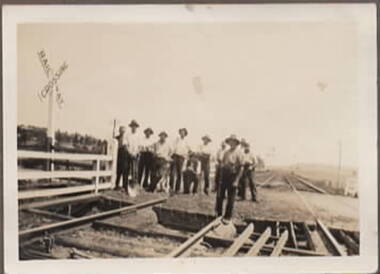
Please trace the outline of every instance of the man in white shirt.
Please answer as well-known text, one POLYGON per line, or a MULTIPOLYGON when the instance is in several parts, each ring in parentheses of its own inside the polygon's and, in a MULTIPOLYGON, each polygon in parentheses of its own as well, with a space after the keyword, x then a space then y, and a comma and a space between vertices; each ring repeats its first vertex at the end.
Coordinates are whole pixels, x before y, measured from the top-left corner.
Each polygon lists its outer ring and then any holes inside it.
POLYGON ((151 173, 153 161, 153 153, 152 153, 154 141, 152 137, 151 137, 154 133, 152 129, 149 127, 144 130, 144 133, 145 137, 141 139, 140 150, 140 152, 138 164, 138 181, 141 186, 141 184, 142 178, 144 173, 144 181, 142 185, 146 190, 148 187, 148 180, 149 178, 151 183, 151 173))
POLYGON ((170 177, 170 186, 171 190, 173 190, 177 193, 180 191, 182 179, 182 171, 184 162, 190 150, 189 146, 187 142, 186 137, 188 134, 188 132, 186 128, 183 128, 179 129, 179 135, 180 135, 175 141, 173 147, 173 151, 172 158, 173 160, 171 168, 170 177))
POLYGON ((221 146, 218 150, 216 156, 215 176, 215 179, 213 192, 217 192, 220 184, 221 162, 222 164, 223 155, 226 149, 226 144, 224 140, 221 144, 221 146))
POLYGON ((153 158, 152 179, 151 183, 149 187, 149 191, 154 192, 158 184, 161 183, 163 186, 164 182, 162 181, 167 181, 167 177, 169 176, 169 164, 171 160, 171 149, 169 145, 166 140, 168 134, 164 131, 159 134, 159 141, 153 144, 153 158))
POLYGON ((128 133, 126 137, 127 141, 128 158, 127 173, 132 175, 131 176, 131 182, 126 189, 126 192, 130 195, 134 197, 135 193, 130 193, 130 190, 135 188, 137 184, 137 157, 139 153, 140 145, 140 141, 139 136, 137 132, 138 127, 139 129, 139 124, 134 120, 132 120, 129 125, 131 129, 130 133, 128 133))
POLYGON ((206 135, 202 137, 202 139, 203 143, 201 144, 199 148, 198 155, 201 165, 201 171, 203 175, 204 181, 204 192, 207 196, 209 193, 209 183, 210 165, 210 161, 212 150, 210 145, 209 145, 212 140, 211 139, 208 135, 206 135))
POLYGON ((232 135, 224 141, 231 147, 224 152, 223 157, 221 164, 221 180, 217 195, 216 204, 216 211, 218 216, 222 216, 223 216, 222 221, 225 224, 229 224, 233 214, 233 210, 237 187, 243 171, 243 166, 244 160, 241 151, 238 147, 241 141, 234 135, 232 135), (226 209, 224 215, 223 214, 223 205, 226 193, 226 191, 228 196, 226 209))

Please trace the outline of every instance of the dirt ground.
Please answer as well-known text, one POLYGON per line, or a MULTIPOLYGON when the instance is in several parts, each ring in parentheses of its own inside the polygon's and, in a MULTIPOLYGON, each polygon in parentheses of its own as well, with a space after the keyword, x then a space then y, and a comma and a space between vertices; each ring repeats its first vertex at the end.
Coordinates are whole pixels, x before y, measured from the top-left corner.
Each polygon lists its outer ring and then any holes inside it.
MULTIPOLYGON (((258 204, 248 200, 235 202, 234 217, 236 221, 249 218, 251 219, 285 221, 314 221, 313 216, 296 193, 291 190, 284 182, 275 179, 264 187, 258 187, 258 204)), ((359 231, 359 199, 341 196, 315 193, 304 191, 299 191, 319 219, 320 218, 328 227, 359 231)), ((155 198, 164 197, 168 197, 168 200, 160 206, 180 210, 185 210, 189 212, 215 215, 215 204, 216 196, 214 192, 208 196, 204 194, 189 195, 179 194, 173 196, 163 193, 147 193, 143 192, 138 196, 134 198, 126 197, 124 193, 113 191, 107 191, 107 195, 124 199, 129 202, 138 203, 155 198)))

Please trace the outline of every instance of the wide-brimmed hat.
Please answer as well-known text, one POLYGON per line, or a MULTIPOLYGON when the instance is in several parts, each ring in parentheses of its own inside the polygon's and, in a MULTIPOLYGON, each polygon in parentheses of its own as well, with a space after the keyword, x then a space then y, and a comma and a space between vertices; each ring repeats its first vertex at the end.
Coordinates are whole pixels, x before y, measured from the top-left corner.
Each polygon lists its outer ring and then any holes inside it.
POLYGON ((161 136, 159 137, 163 136, 168 137, 168 135, 165 131, 161 131, 163 132, 160 132, 158 136, 161 136))
POLYGON ((226 144, 227 143, 231 143, 229 142, 234 141, 238 144, 240 144, 240 141, 235 134, 231 134, 230 136, 225 139, 226 144))
POLYGON ((188 135, 188 132, 186 128, 180 128, 179 131, 180 134, 182 130, 184 133, 185 131, 185 135, 188 135))
POLYGON ((136 120, 132 120, 129 125, 129 127, 139 127, 139 125, 136 120))
POLYGON ((210 142, 213 140, 207 135, 206 135, 202 137, 202 140, 208 140, 210 142))
POLYGON ((146 134, 150 133, 148 134, 154 134, 154 131, 149 127, 145 129, 144 132, 146 134))
POLYGON ((248 145, 249 147, 249 144, 246 139, 242 138, 240 141, 240 145, 243 146, 247 147, 248 145))

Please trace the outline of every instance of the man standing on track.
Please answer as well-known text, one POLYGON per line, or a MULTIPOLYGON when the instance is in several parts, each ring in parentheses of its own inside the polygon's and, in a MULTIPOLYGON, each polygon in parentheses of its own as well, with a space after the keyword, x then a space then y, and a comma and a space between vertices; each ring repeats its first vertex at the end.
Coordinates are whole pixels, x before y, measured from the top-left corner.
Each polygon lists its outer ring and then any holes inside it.
POLYGON ((239 181, 242 175, 244 161, 243 156, 240 149, 238 148, 240 141, 235 135, 232 135, 226 139, 226 143, 231 147, 224 152, 221 167, 221 182, 218 191, 216 201, 216 212, 218 216, 223 216, 223 205, 226 193, 226 191, 228 196, 227 200, 227 204, 224 216, 222 222, 225 224, 229 224, 233 214, 233 208, 236 194, 236 190, 238 186, 239 181))
POLYGON ((142 177, 144 173, 144 181, 142 185, 146 190, 148 187, 148 178, 151 181, 150 179, 153 161, 153 155, 152 151, 153 147, 153 138, 151 138, 151 135, 154 134, 153 130, 149 127, 144 130, 145 137, 141 139, 140 154, 138 164, 138 181, 141 186, 142 177))
POLYGON ((131 131, 127 136, 128 161, 127 170, 127 174, 131 174, 131 183, 127 185, 126 192, 133 197, 136 196, 137 192, 137 167, 138 157, 140 145, 140 141, 139 136, 137 132, 137 127, 138 129, 139 125, 135 120, 132 120, 129 125, 131 129, 131 131))
POLYGON ((210 194, 209 193, 209 184, 210 166, 211 152, 212 154, 211 147, 209 144, 212 140, 211 139, 208 135, 206 135, 202 137, 203 144, 200 145, 198 155, 201 165, 201 170, 204 180, 204 188, 203 190, 206 195, 210 194))
POLYGON ((226 144, 224 140, 221 144, 221 146, 218 150, 216 156, 215 175, 215 179, 214 177, 215 182, 214 183, 214 187, 213 192, 218 192, 218 189, 220 184, 221 162, 222 164, 223 155, 226 149, 226 144))
POLYGON ((251 151, 250 152, 250 147, 249 143, 242 139, 241 144, 242 150, 244 158, 244 161, 243 174, 240 180, 238 194, 242 200, 246 200, 246 190, 247 182, 250 189, 251 194, 251 198, 253 202, 257 202, 257 191, 254 179, 254 173, 257 162, 255 157, 251 151))
POLYGON ((163 181, 167 180, 169 173, 169 165, 171 158, 171 150, 169 145, 166 140, 168 134, 164 131, 159 134, 159 141, 153 145, 153 162, 152 175, 152 179, 151 183, 149 187, 149 191, 153 192, 156 190, 157 184, 161 183, 163 186, 163 181))
POLYGON ((117 164, 117 173, 115 185, 115 189, 118 190, 120 189, 120 182, 121 176, 123 179, 123 187, 126 187, 127 185, 128 176, 127 167, 128 162, 127 161, 128 154, 127 149, 127 141, 125 131, 126 133, 126 129, 124 126, 120 126, 119 130, 119 134, 116 138, 118 143, 117 164))
POLYGON ((179 129, 179 135, 180 135, 175 141, 173 147, 173 153, 172 158, 173 160, 171 168, 170 179, 170 186, 171 190, 174 190, 176 194, 180 191, 182 179, 182 171, 184 162, 190 150, 189 146, 187 142, 186 137, 188 134, 188 132, 186 128, 183 128, 179 129))

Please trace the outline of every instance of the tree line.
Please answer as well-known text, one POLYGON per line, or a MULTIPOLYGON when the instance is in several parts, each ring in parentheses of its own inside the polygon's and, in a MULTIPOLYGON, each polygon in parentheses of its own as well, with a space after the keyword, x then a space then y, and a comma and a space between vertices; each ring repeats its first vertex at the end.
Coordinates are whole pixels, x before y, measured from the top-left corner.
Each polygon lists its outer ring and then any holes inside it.
MULTIPOLYGON (((72 133, 65 131, 57 130, 55 133, 55 141, 54 148, 56 151, 69 152, 74 152, 81 153, 79 152, 90 153, 104 153, 107 146, 107 141, 92 136, 87 134, 83 134, 76 132, 72 133)), ((46 150, 48 141, 47 134, 47 128, 28 125, 17 125, 17 141, 18 149, 46 150)))

